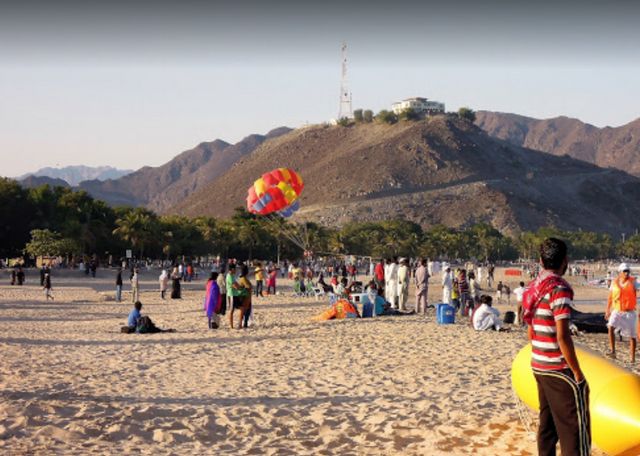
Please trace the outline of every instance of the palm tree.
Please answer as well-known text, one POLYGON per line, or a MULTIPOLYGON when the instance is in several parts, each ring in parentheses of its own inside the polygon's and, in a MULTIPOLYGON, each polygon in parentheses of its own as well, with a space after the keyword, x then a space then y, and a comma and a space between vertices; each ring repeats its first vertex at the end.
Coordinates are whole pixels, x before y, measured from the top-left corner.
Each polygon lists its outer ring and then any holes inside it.
POLYGON ((139 259, 143 257, 144 249, 145 245, 153 239, 156 230, 155 215, 147 210, 138 208, 125 214, 116 220, 117 227, 113 230, 113 234, 119 237, 123 240, 130 243, 135 248, 140 248, 140 253, 139 259))

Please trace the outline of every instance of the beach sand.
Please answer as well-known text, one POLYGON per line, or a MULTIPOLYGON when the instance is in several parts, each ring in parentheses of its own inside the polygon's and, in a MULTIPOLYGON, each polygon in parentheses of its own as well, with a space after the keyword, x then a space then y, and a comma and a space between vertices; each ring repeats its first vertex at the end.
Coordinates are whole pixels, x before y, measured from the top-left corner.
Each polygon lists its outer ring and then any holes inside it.
MULTIPOLYGON (((437 326, 433 310, 427 315, 311 323, 310 318, 328 307, 327 302, 293 297, 287 288, 284 295, 254 299, 255 326, 245 330, 230 330, 226 321, 219 330, 209 330, 202 309, 204 281, 186 284, 182 300, 160 300, 154 272, 143 275, 142 313, 150 316, 159 327, 177 329, 176 333, 143 335, 119 333, 131 308, 131 302, 115 303, 112 296, 113 271, 99 270, 97 279, 84 278, 79 272, 53 272, 54 301, 46 302, 32 270, 24 287, 0 285, 0 454, 101 454, 411 455, 471 454, 478 455, 534 455, 536 438, 522 424, 510 385, 510 368, 513 357, 526 342, 524 331, 475 333, 467 324, 437 326)), ((577 287, 577 299, 602 300, 606 290, 577 287)), ((604 335, 580 337, 580 341, 600 351, 607 347, 604 335)), ((440 286, 431 285, 430 302, 439 302, 440 286)), ((525 410, 524 415, 535 423, 535 414, 525 410)))

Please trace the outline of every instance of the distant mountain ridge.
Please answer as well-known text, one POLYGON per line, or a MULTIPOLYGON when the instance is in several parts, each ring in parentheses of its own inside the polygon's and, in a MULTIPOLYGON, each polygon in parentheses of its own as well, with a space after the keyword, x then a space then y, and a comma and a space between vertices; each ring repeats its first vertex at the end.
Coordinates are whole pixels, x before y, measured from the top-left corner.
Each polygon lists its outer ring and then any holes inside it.
POLYGON ((490 135, 507 141, 516 145, 546 152, 555 155, 565 155, 604 167, 616 168, 640 177, 640 118, 620 127, 611 127, 599 128, 579 120, 563 116, 542 120, 514 114, 485 111, 478 111, 476 124, 490 135))
POLYGON ((103 181, 109 179, 117 179, 134 171, 130 170, 122 170, 109 166, 103 166, 93 167, 81 165, 75 165, 58 168, 50 167, 42 168, 32 173, 28 173, 15 179, 19 181, 26 179, 30 176, 41 177, 48 177, 54 179, 59 179, 63 180, 70 186, 76 186, 81 182, 87 180, 96 180, 103 181))
POLYGON ((291 167, 300 173, 305 183, 300 209, 293 219, 314 221, 333 226, 355 221, 368 221, 406 218, 427 227, 439 223, 452 227, 463 227, 486 221, 507 234, 552 225, 562 229, 579 229, 613 233, 630 232, 637 226, 637 214, 640 209, 640 179, 617 170, 603 169, 589 163, 564 156, 558 157, 546 153, 520 147, 490 136, 475 125, 453 116, 436 116, 422 121, 401 121, 394 125, 375 123, 350 126, 315 126, 299 129, 261 145, 221 176, 184 199, 168 212, 190 216, 209 215, 223 218, 232 215, 234 208, 245 204, 246 190, 257 176, 276 167, 291 167))
POLYGON ((161 213, 218 177, 265 141, 288 133, 291 129, 283 126, 270 131, 265 135, 249 135, 234 145, 219 139, 209 142, 203 142, 194 148, 181 153, 168 162, 158 167, 144 167, 125 176, 117 179, 83 181, 78 185, 79 189, 85 190, 95 198, 105 201, 111 205, 144 206, 161 213))

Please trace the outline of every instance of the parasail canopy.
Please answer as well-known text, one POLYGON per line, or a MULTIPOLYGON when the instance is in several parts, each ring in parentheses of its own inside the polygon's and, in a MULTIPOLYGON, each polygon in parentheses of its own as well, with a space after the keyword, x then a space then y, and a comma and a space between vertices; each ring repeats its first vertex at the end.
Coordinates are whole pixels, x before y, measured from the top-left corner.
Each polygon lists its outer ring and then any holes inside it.
POLYGON ((282 211, 285 217, 290 216, 295 210, 288 212, 285 210, 295 202, 300 195, 304 187, 304 184, 300 176, 294 171, 288 168, 278 168, 262 175, 248 190, 247 199, 247 208, 249 212, 257 214, 266 215, 275 212, 282 211))

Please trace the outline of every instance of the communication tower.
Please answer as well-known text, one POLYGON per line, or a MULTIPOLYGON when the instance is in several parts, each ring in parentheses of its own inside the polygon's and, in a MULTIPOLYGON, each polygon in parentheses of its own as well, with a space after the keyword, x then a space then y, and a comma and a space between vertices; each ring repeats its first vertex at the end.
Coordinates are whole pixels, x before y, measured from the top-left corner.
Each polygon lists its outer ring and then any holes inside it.
POLYGON ((353 118, 352 103, 352 96, 348 86, 347 65, 347 45, 344 41, 342 44, 342 71, 341 78, 340 101, 340 107, 338 117, 338 119, 347 118, 353 118))

